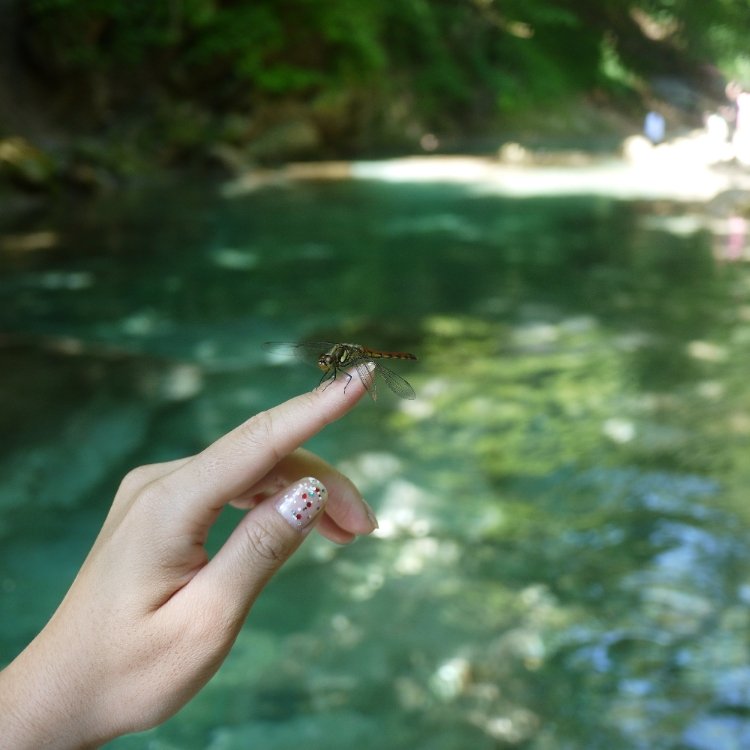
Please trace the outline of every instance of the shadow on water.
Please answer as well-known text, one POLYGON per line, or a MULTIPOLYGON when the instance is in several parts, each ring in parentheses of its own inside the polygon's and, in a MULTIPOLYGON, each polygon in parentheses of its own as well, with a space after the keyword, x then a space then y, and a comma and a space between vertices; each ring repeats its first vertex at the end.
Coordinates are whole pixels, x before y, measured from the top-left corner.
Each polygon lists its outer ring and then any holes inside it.
MULTIPOLYGON (((586 197, 511 199, 473 193, 463 185, 387 185, 367 181, 273 187, 227 201, 197 187, 153 190, 23 219, 4 229, 1 242, 2 338, 0 534, 0 640, 4 660, 21 648, 54 609, 89 547, 122 474, 131 466, 192 453, 243 418, 317 382, 316 371, 280 366, 265 359, 262 341, 330 338, 418 352, 421 362, 404 373, 418 392, 417 401, 367 403, 313 441, 312 447, 343 466, 375 506, 382 524, 376 537, 342 549, 313 538, 265 593, 226 664, 202 694, 176 718, 148 735, 149 747, 284 748, 303 742, 311 748, 677 748, 741 747, 750 743, 750 670, 748 663, 747 451, 750 432, 750 387, 746 378, 750 332, 750 276, 744 263, 721 262, 721 239, 705 230, 676 234, 653 220, 666 206, 586 197)), ((229 512, 211 542, 216 546, 235 519, 229 512)), ((143 747, 141 737, 117 740, 111 747, 143 747)))

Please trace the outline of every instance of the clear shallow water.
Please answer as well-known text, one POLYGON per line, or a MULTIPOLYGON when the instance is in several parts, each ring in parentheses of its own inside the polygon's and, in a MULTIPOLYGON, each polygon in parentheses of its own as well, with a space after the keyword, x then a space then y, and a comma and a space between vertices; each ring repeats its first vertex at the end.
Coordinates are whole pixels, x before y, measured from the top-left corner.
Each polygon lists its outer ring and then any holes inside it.
MULTIPOLYGON (((460 186, 345 183, 285 185, 226 200, 207 188, 153 189, 5 222, 0 259, 2 346, 0 429, 0 656, 7 661, 41 627, 62 596, 94 537, 121 476, 130 466, 191 453, 252 413, 315 384, 316 371, 271 364, 261 349, 262 341, 330 338, 416 351, 421 362, 399 368, 419 392, 416 402, 399 403, 386 392, 316 438, 311 447, 346 468, 380 515, 381 535, 342 549, 313 538, 260 599, 231 656, 211 684, 180 715, 152 733, 111 743, 116 748, 372 748, 709 748, 750 746, 748 527, 750 274, 729 240, 705 231, 669 232, 671 207, 585 198, 509 200, 460 186), (33 251, 23 241, 30 231, 48 233, 33 251)), ((226 517, 211 540, 217 545, 234 519, 226 517)))

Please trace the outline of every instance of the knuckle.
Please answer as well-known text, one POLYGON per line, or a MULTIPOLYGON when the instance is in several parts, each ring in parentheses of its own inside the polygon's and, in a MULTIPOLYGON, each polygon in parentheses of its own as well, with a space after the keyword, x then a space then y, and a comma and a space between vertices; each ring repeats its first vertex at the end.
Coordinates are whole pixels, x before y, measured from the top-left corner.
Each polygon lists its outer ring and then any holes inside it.
POLYGON ((263 411, 256 414, 244 423, 240 428, 240 435, 245 445, 254 450, 259 449, 270 452, 278 461, 280 458, 277 447, 278 430, 275 418, 270 411, 263 411))
POLYGON ((145 486, 150 480, 150 467, 146 466, 137 466, 126 473, 121 482, 118 491, 123 494, 135 494, 145 486))
POLYGON ((153 478, 142 486, 138 494, 142 499, 147 500, 162 496, 165 492, 167 488, 165 479, 162 476, 157 478, 153 478))
POLYGON ((142 484, 144 473, 144 466, 139 466, 129 470, 123 477, 119 487, 122 489, 131 489, 142 484))
POLYGON ((254 565, 258 565, 267 570, 274 570, 279 567, 286 557, 282 543, 264 525, 249 523, 244 526, 247 553, 254 565))
POLYGON ((246 421, 240 429, 244 438, 253 442, 262 444, 273 440, 274 429, 273 418, 270 412, 268 410, 259 412, 246 421))
POLYGON ((142 507, 154 507, 164 500, 164 498, 169 496, 170 491, 164 478, 160 477, 155 479, 152 478, 144 484, 139 487, 135 493, 135 501, 142 507))

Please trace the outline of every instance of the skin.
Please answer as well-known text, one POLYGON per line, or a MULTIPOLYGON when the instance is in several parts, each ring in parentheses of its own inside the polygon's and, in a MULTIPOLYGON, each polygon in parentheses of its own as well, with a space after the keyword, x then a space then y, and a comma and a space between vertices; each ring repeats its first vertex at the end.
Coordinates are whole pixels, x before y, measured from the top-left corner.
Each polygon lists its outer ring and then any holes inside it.
POLYGON ((353 408, 365 391, 357 377, 347 384, 343 378, 329 386, 295 398, 251 418, 193 457, 137 468, 124 478, 98 537, 63 602, 40 634, 0 675, 0 748, 94 748, 120 735, 152 728, 174 714, 198 692, 224 661, 252 605, 270 578, 299 546, 314 524, 300 531, 279 515, 274 503, 289 485, 304 477, 316 476, 329 490, 325 512, 316 519, 319 531, 336 543, 346 543, 377 528, 375 517, 350 481, 318 457, 298 446, 353 408), (248 510, 217 554, 209 560, 204 546, 209 530, 227 503, 248 510))

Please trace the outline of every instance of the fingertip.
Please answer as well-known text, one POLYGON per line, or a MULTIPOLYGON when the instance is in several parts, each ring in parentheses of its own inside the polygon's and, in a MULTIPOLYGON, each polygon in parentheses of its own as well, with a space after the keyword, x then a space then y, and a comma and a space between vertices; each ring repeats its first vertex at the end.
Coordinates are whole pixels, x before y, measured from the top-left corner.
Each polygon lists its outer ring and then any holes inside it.
POLYGON ((326 402, 332 402, 340 407, 342 411, 336 418, 355 406, 367 391, 366 385, 359 376, 355 368, 340 375, 332 380, 328 380, 315 388, 311 392, 315 398, 322 399, 326 402))
POLYGON ((353 543, 359 537, 354 532, 341 528, 331 517, 328 513, 325 513, 315 527, 318 533, 324 537, 329 541, 341 546, 347 546, 353 543))
POLYGON ((367 533, 371 533, 379 528, 379 523, 377 517, 372 508, 364 498, 360 498, 363 505, 368 519, 371 525, 371 527, 367 533))

